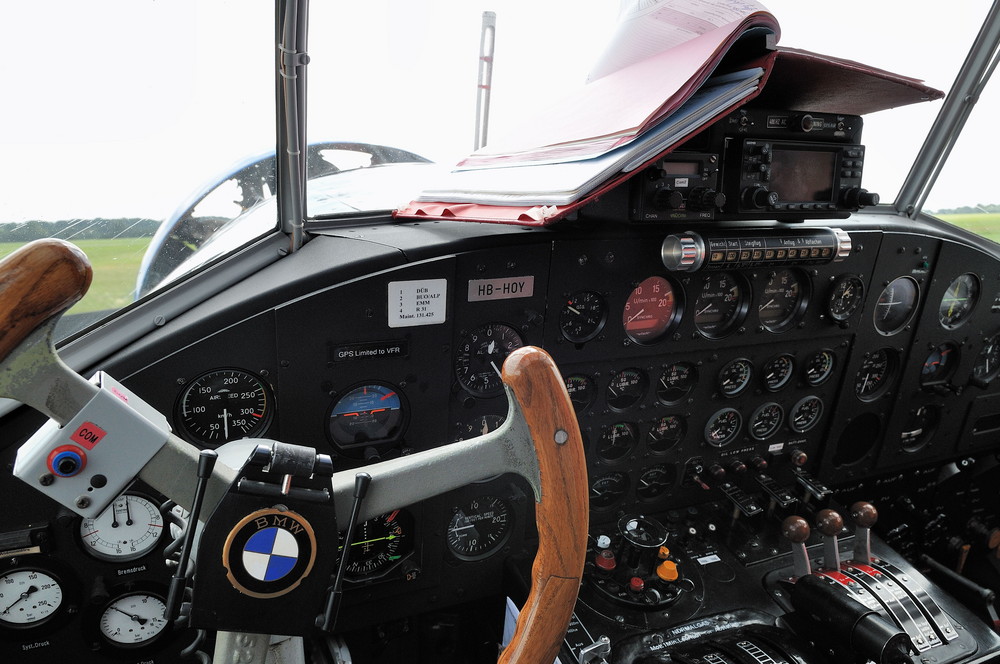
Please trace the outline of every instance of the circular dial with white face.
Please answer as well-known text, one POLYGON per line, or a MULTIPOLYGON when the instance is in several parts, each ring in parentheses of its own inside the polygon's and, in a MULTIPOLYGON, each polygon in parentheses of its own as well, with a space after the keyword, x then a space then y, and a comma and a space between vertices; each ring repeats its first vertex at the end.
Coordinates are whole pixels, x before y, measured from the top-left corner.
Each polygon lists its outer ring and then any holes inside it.
POLYGON ((126 561, 140 558, 155 548, 163 531, 163 518, 157 506, 149 500, 138 495, 122 494, 96 518, 82 520, 80 527, 80 536, 86 552, 98 559, 114 561, 126 561))
POLYGON ((0 576, 0 625, 16 628, 24 628, 33 627, 52 617, 60 607, 63 601, 63 591, 58 581, 48 573, 35 569, 20 568, 9 572, 0 576))
POLYGON ((110 602, 103 611, 99 621, 100 634, 111 643, 119 647, 132 648, 146 645, 161 635, 168 624, 165 614, 166 606, 162 598, 150 593, 136 592, 123 595, 110 602))

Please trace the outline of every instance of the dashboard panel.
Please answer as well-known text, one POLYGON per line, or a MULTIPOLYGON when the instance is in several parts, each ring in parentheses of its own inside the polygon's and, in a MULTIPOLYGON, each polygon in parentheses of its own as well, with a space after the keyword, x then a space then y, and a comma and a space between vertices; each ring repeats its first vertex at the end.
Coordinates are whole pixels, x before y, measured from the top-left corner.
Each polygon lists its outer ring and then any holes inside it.
MULTIPOLYGON (((988 661, 1000 648, 989 622, 994 600, 984 589, 999 586, 1000 509, 995 495, 1000 399, 1000 257, 995 246, 925 216, 902 229, 880 214, 843 214, 844 199, 825 203, 818 221, 792 221, 803 202, 779 202, 782 221, 767 221, 761 208, 740 219, 752 196, 726 208, 718 200, 718 218, 684 210, 679 221, 662 209, 663 171, 653 169, 651 192, 621 185, 555 228, 384 219, 317 231, 303 249, 223 291, 106 358, 99 366, 165 415, 178 435, 203 449, 226 449, 243 438, 277 440, 331 455, 336 469, 352 469, 477 437, 500 426, 508 412, 499 372, 509 352, 525 344, 545 348, 559 367, 582 433, 591 498, 585 579, 562 653, 568 660, 625 662, 722 661, 846 661, 843 637, 826 643, 802 603, 809 584, 789 583, 816 568, 819 578, 865 590, 869 608, 903 602, 912 610, 885 644, 905 637, 913 650, 941 661, 988 661), (904 592, 882 593, 887 578, 904 592)), ((74 652, 77 661, 172 661, 211 649, 211 634, 158 621, 188 517, 165 496, 138 482, 98 519, 82 519, 9 475, 0 480, 0 496, 9 508, 0 519, 0 654, 42 662, 74 652)), ((507 597, 522 600, 537 542, 531 486, 519 476, 501 474, 359 523, 345 574, 344 607, 336 626, 359 661, 386 661, 415 648, 421 661, 492 661, 507 597)), ((43 418, 22 408, 4 418, 1 454, 6 467, 43 418)), ((313 638, 309 649, 315 661, 334 661, 328 642, 313 638)), ((737 156, 743 168, 764 158, 756 142, 737 156)))

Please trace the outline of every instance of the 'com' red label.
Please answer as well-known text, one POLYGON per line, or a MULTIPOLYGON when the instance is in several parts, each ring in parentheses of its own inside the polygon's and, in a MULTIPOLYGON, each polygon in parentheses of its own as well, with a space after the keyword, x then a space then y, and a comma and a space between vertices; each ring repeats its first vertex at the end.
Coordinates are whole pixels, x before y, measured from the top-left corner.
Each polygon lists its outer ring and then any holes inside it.
POLYGON ((81 445, 90 451, 102 440, 106 433, 102 428, 91 422, 84 422, 71 437, 71 440, 81 445))

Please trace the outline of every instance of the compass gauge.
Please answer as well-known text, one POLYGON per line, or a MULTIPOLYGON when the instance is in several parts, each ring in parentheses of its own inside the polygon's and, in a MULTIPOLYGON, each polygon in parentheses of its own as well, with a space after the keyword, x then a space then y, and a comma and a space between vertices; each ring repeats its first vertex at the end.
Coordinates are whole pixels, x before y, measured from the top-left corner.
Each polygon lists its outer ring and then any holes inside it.
POLYGON ((945 329, 954 329, 962 325, 969 317, 978 301, 980 290, 980 283, 977 275, 966 273, 955 278, 948 287, 939 305, 939 322, 945 329))
POLYGON ((919 297, 919 287, 914 279, 907 276, 897 278, 887 285, 878 298, 873 316, 874 325, 877 331, 887 337, 896 334, 905 328, 915 313, 919 297))

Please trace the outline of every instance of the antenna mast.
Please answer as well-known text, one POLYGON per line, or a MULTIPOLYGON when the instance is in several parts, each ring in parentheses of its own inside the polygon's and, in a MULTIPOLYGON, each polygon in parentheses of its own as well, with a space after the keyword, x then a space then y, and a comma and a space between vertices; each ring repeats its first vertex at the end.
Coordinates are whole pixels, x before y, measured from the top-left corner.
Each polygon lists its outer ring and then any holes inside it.
POLYGON ((482 17, 482 25, 479 60, 479 69, 477 93, 476 121, 474 147, 476 151, 487 143, 493 63, 496 22, 496 14, 491 11, 484 11, 482 17))

